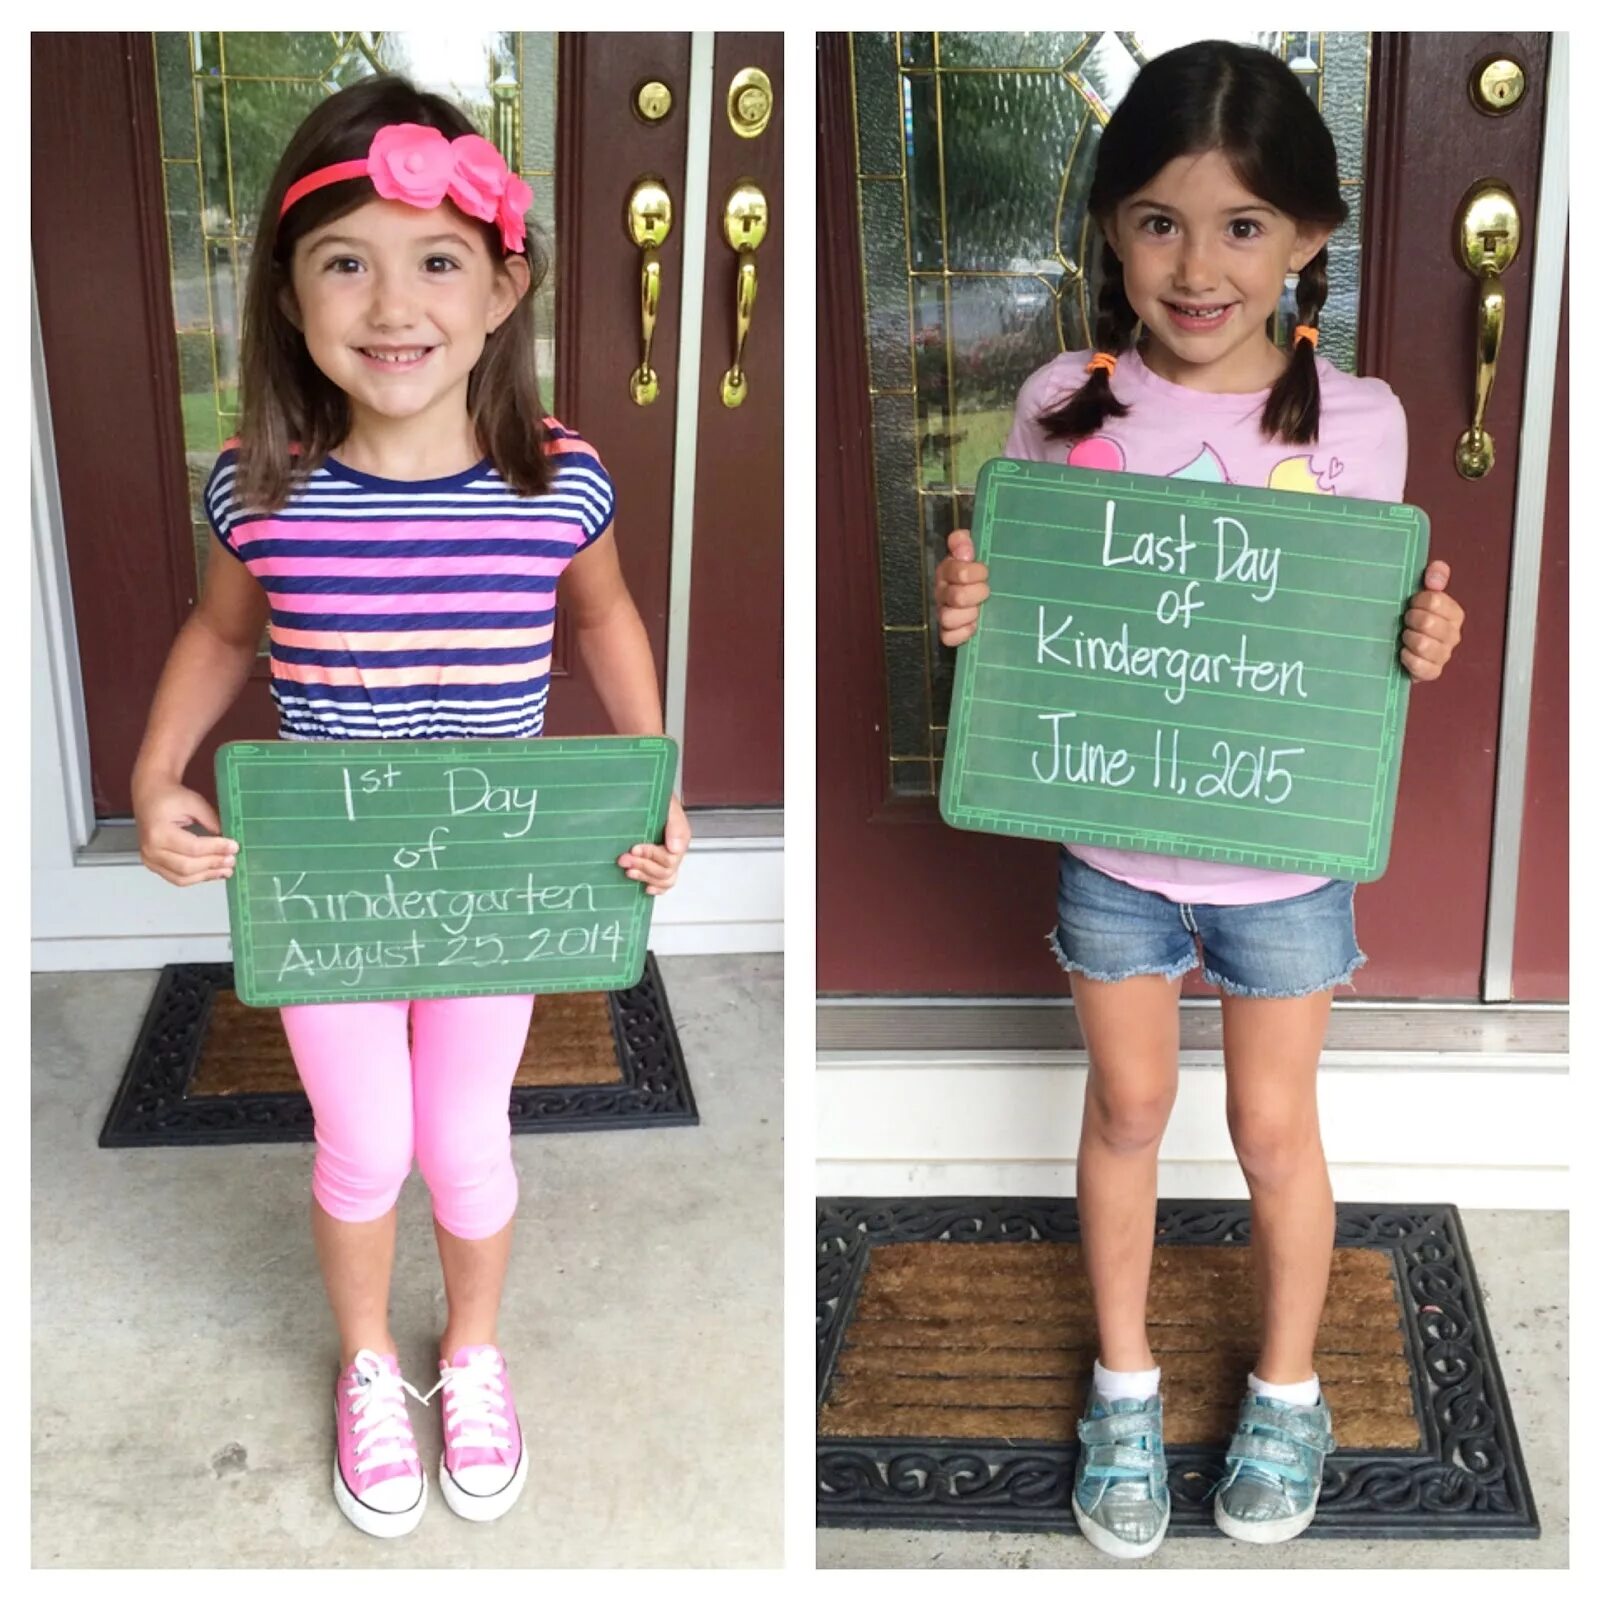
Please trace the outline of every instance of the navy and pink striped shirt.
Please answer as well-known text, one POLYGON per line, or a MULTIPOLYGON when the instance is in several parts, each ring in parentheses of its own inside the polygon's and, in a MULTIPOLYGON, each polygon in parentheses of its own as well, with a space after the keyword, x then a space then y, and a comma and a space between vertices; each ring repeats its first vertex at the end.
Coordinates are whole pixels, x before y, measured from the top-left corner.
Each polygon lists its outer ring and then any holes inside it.
POLYGON ((525 498, 505 483, 489 459, 448 479, 408 481, 375 477, 328 457, 277 513, 241 510, 232 497, 239 440, 226 441, 204 490, 205 512, 218 539, 259 580, 270 602, 271 687, 285 739, 532 737, 543 731, 558 578, 572 558, 601 536, 613 521, 613 484, 592 446, 553 418, 545 420, 554 476, 547 494, 525 498))

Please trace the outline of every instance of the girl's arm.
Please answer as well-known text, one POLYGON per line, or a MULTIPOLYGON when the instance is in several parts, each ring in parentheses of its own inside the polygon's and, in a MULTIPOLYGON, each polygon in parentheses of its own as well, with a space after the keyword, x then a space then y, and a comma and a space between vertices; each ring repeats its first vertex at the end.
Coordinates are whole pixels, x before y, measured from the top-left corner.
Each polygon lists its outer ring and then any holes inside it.
MULTIPOLYGON (((561 580, 561 611, 573 631, 574 645, 618 734, 642 736, 663 734, 664 726, 654 661, 647 634, 621 573, 613 528, 610 537, 601 537, 571 561, 561 580)), ((675 794, 670 802, 663 846, 643 841, 619 857, 618 863, 653 896, 672 886, 691 837, 686 816, 675 794)))
POLYGON ((621 572, 613 527, 611 536, 598 539, 570 562, 561 580, 561 613, 572 630, 575 645, 617 733, 631 735, 662 735, 664 727, 654 661, 646 632, 621 572))
POLYGON ((187 830, 195 822, 220 835, 220 819, 204 797, 183 786, 183 775, 198 746, 237 697, 251 669, 270 612, 266 596, 246 567, 227 552, 213 552, 202 597, 177 637, 159 681, 132 778, 132 794, 144 864, 172 883, 186 885, 229 875, 237 844, 217 837, 200 838, 187 830))

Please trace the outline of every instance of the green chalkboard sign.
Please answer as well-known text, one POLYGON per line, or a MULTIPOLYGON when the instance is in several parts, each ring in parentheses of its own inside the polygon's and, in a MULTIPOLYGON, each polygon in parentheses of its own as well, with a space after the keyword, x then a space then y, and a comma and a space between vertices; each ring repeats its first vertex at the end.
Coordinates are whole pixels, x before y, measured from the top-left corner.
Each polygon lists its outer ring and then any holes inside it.
POLYGON ((1427 566, 1428 518, 1413 506, 1001 459, 980 468, 973 519, 975 554, 991 571, 975 635, 959 649, 941 790, 941 813, 954 826, 1363 881, 1379 877, 1386 867, 1410 680, 1397 659, 1402 618, 1427 566))
POLYGON ((631 845, 661 841, 677 760, 675 743, 659 736, 538 739, 231 743, 218 749, 216 769, 222 829, 241 846, 227 890, 237 995, 247 1005, 609 989, 633 986, 642 976, 653 899, 615 863, 631 845))

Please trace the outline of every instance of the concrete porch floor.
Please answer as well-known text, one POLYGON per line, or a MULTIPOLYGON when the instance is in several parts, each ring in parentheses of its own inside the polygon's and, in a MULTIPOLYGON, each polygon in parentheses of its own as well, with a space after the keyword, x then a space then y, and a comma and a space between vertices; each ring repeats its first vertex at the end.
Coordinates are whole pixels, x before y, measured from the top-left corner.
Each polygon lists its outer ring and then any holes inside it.
POLYGON ((1300 1540, 1273 1547, 1251 1547, 1220 1536, 1171 1538, 1147 1561, 1122 1563, 1099 1554, 1074 1529, 1058 1534, 827 1529, 816 1532, 817 1568, 1026 1569, 1030 1568, 1303 1569, 1565 1569, 1569 1564, 1568 1467, 1568 1217, 1566 1213, 1462 1210, 1462 1218, 1542 1526, 1538 1540, 1300 1540))
MULTIPOLYGON (((699 1127, 517 1136, 520 1217, 501 1326, 531 1452, 530 1480, 519 1504, 496 1524, 462 1522, 438 1494, 439 1409, 410 1408, 430 1486, 427 1514, 414 1534, 390 1542, 362 1535, 338 1512, 331 1495, 331 1391, 338 1350, 308 1227, 311 1144, 102 1151, 94 1143, 157 978, 155 971, 33 976, 32 1563, 40 1567, 490 1568, 778 1565, 781 1561, 782 956, 659 958, 702 1120, 699 1127)), ((444 1305, 426 1190, 415 1172, 402 1195, 391 1316, 404 1370, 422 1392, 432 1385, 444 1305)))

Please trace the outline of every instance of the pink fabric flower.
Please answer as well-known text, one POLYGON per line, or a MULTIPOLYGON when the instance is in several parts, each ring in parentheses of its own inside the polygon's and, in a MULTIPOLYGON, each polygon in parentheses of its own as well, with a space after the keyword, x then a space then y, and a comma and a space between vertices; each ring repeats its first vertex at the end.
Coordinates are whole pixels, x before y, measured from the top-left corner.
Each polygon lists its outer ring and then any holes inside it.
POLYGON ((499 201, 498 219, 507 247, 517 252, 523 251, 525 238, 525 214, 532 207, 533 193, 530 186, 516 174, 509 174, 507 183, 499 201))
POLYGON ((478 134, 468 134, 449 141, 437 128, 408 123, 385 126, 376 133, 368 154, 368 173, 379 196, 431 210, 448 197, 467 215, 499 225, 506 248, 521 252, 525 237, 524 214, 532 203, 532 191, 521 178, 510 172, 496 146, 478 134))
POLYGON ((485 221, 493 221, 497 215, 499 199, 509 174, 506 164, 495 146, 482 136, 474 134, 459 137, 449 144, 456 164, 448 193, 462 210, 485 221))
POLYGON ((456 165, 450 144, 438 129, 414 124, 397 124, 384 127, 375 135, 368 153, 368 171, 375 188, 383 198, 403 201, 427 210, 443 202, 456 165))

